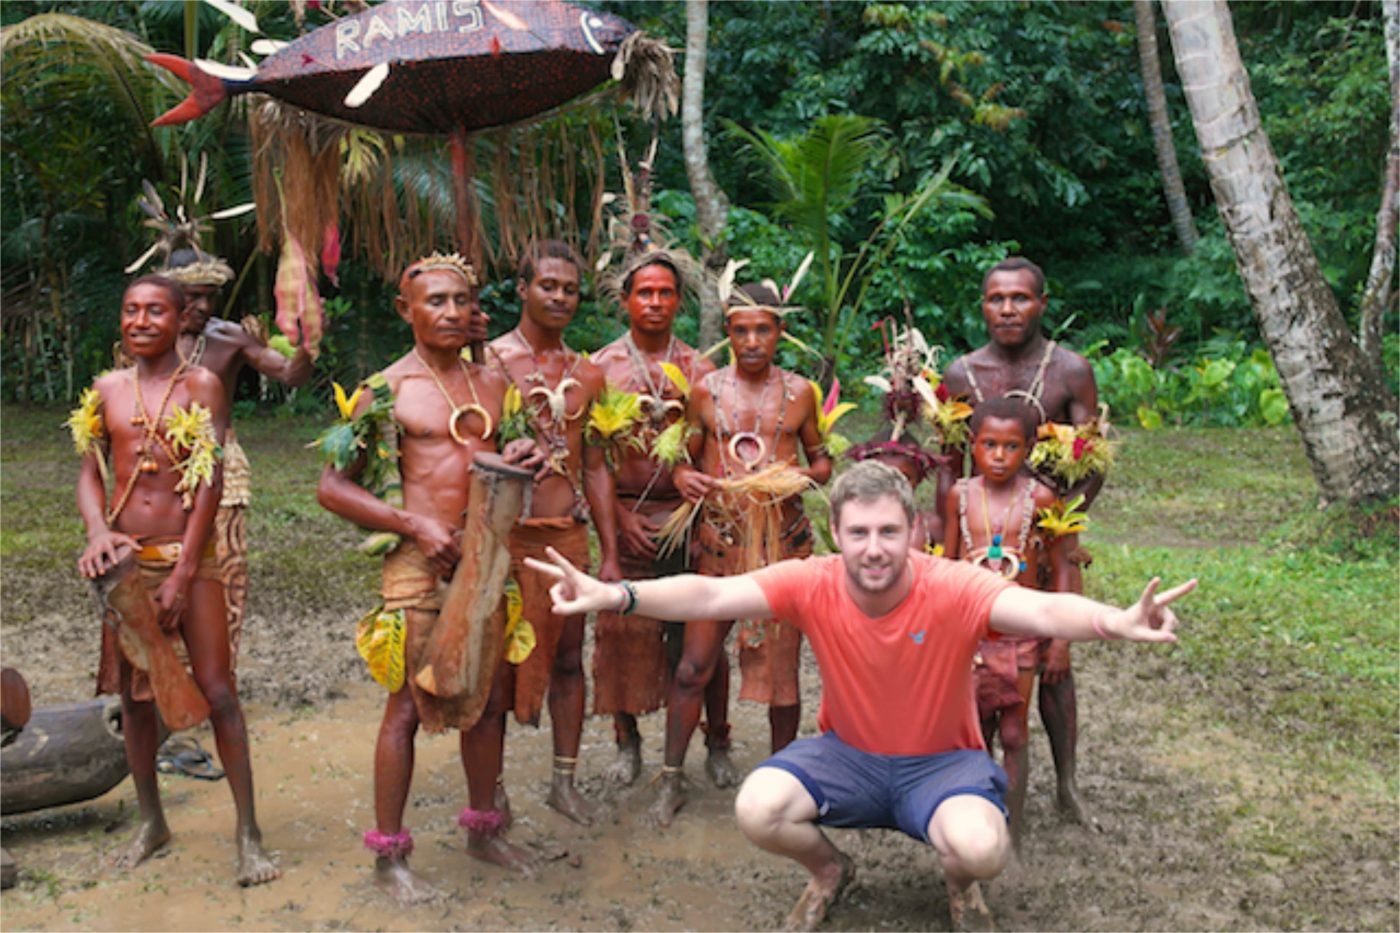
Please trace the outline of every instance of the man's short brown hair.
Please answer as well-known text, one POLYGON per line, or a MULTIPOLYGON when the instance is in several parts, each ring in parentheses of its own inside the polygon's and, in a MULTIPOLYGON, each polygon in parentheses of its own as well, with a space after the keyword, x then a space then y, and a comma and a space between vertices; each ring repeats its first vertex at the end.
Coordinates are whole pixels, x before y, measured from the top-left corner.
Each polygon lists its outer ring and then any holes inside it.
POLYGON ((985 293, 988 282, 993 274, 1001 272, 1029 271, 1032 275, 1037 298, 1045 296, 1045 277, 1042 269, 1034 262, 1024 257, 1018 256, 1010 256, 993 265, 984 275, 981 285, 981 290, 985 293))
POLYGON ((829 497, 832 529, 838 528, 842 506, 853 500, 869 503, 891 495, 898 501, 912 526, 915 517, 916 509, 913 491, 904 475, 897 469, 874 459, 860 461, 849 468, 836 480, 829 497))
POLYGON ((572 264, 578 272, 582 285, 583 264, 575 250, 565 242, 555 239, 547 239, 532 242, 523 252, 518 268, 518 280, 527 285, 533 281, 539 264, 543 259, 560 259, 572 264))

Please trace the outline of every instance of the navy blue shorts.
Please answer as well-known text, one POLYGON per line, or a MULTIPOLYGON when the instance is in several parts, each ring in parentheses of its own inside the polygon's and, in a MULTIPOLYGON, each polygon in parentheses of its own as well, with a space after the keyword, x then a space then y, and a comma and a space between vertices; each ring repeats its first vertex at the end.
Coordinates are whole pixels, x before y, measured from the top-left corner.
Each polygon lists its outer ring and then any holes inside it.
POLYGON ((989 800, 1006 814, 1004 799, 1008 780, 1002 768, 984 750, 958 750, 932 755, 891 756, 868 753, 848 745, 830 731, 818 737, 797 740, 759 765, 787 771, 799 780, 818 805, 818 824, 836 827, 897 829, 918 840, 928 843, 927 828, 937 807, 950 796, 970 794, 989 800))

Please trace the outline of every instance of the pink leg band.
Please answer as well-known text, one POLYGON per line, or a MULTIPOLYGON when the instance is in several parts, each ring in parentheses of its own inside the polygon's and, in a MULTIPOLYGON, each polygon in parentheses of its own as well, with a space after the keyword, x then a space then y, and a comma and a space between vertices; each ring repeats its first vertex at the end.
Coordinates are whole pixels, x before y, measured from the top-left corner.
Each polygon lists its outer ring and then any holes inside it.
POLYGON ((364 846, 379 856, 392 859, 405 859, 412 853, 414 846, 411 834, 406 828, 395 834, 387 834, 374 830, 369 830, 364 833, 364 846))
POLYGON ((499 834, 504 824, 504 814, 498 810, 475 810, 467 806, 460 813, 458 822, 460 826, 473 833, 481 835, 493 836, 499 834))

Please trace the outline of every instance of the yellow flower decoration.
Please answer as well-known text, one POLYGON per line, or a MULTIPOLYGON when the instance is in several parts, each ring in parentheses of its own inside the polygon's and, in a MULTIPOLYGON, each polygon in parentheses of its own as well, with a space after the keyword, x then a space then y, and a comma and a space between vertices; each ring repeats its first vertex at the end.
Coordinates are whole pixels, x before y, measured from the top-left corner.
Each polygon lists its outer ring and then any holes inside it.
POLYGON ((95 389, 90 387, 80 395, 78 406, 69 415, 66 424, 71 433, 75 451, 80 456, 86 455, 105 436, 101 411, 101 399, 95 389))
POLYGON ((840 418, 857 407, 853 402, 839 402, 840 392, 840 382, 833 377, 833 389, 831 398, 824 403, 822 388, 814 381, 808 380, 814 393, 819 435, 831 456, 839 456, 850 447, 850 442, 844 436, 834 433, 833 428, 840 418))
POLYGON ((358 621, 356 629, 356 649, 367 665, 372 678, 392 693, 402 688, 405 676, 405 653, 406 627, 403 609, 388 611, 380 605, 358 621))
POLYGON ((508 418, 517 413, 523 408, 523 400, 521 394, 515 384, 511 383, 506 390, 503 401, 503 417, 508 418))
POLYGON ((518 665, 528 658, 536 646, 536 635, 532 624, 523 618, 523 600, 518 583, 513 579, 508 579, 505 589, 507 605, 507 623, 504 633, 504 655, 509 663, 518 665))
POLYGON ((357 387, 355 391, 347 397, 344 388, 337 382, 333 382, 333 387, 336 405, 343 420, 348 422, 353 420, 356 407, 364 391, 364 385, 357 387))

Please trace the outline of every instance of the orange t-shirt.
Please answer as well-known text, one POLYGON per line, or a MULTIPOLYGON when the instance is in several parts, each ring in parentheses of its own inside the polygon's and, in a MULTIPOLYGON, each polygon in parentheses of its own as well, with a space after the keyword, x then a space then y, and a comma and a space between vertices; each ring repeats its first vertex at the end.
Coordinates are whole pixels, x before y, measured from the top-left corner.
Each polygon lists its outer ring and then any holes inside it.
POLYGON ((834 731, 844 742, 870 753, 890 755, 926 755, 958 749, 985 749, 973 694, 972 660, 980 640, 986 637, 993 600, 1011 583, 973 565, 922 554, 910 554, 913 585, 910 593, 893 611, 877 619, 866 616, 850 598, 841 555, 785 561, 753 573, 777 619, 798 626, 810 639, 824 686, 817 724, 824 731, 834 731))

